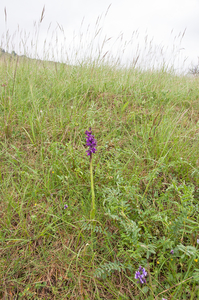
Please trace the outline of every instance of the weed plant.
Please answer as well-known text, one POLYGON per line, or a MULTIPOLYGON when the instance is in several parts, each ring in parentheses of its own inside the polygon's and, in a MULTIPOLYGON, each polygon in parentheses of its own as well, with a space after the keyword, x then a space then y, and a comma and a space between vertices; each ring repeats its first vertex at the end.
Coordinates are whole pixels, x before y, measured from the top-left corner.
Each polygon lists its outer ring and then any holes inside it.
POLYGON ((137 68, 119 68, 117 64, 99 63, 99 61, 76 65, 30 59, 1 52, 0 61, 0 199, 0 299, 177 299, 199 299, 199 293, 199 243, 199 222, 198 211, 199 189, 199 149, 198 145, 199 133, 199 98, 198 79, 176 75, 170 71, 163 69, 150 71, 137 68), (95 223, 90 217, 92 206, 92 193, 90 185, 90 164, 86 151, 85 131, 91 127, 97 141, 97 152, 92 156, 95 197, 95 223), (139 271, 143 268, 146 281, 141 279, 139 271))

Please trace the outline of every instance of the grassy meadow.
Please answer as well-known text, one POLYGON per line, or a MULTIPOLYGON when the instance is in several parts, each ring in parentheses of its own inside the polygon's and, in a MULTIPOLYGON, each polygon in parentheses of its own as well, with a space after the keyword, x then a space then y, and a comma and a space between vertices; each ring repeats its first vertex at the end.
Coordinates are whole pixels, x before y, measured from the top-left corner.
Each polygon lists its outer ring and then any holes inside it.
POLYGON ((199 299, 199 218, 198 214, 199 198, 199 79, 193 76, 177 75, 168 70, 162 69, 150 71, 137 68, 121 68, 116 65, 95 61, 72 65, 61 63, 35 60, 1 52, 0 57, 0 271, 0 299, 90 299, 118 299, 122 300, 133 299, 199 299), (90 160, 86 153, 86 138, 85 131, 91 128, 97 142, 97 151, 92 157, 94 187, 96 211, 94 220, 90 215, 92 202, 90 160), (146 283, 140 284, 134 277, 140 266, 147 271, 146 283))

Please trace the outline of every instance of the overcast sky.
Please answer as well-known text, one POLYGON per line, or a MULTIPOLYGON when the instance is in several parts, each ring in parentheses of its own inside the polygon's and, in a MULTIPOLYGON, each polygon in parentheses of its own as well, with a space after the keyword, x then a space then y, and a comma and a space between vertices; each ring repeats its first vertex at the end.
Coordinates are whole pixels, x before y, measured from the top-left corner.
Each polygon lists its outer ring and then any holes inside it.
POLYGON ((62 55, 62 60, 71 55, 95 56, 100 52, 100 56, 107 55, 113 55, 114 58, 120 57, 122 62, 127 62, 132 63, 138 57, 146 63, 156 65, 162 58, 167 62, 174 63, 176 68, 184 66, 189 67, 198 63, 199 39, 199 0, 114 0, 36 0, 32 1, 24 0, 0 0, 0 47, 5 48, 9 45, 9 51, 15 50, 18 53, 23 54, 25 48, 28 54, 34 56, 36 49, 36 43, 38 55, 42 55, 43 49, 54 57, 62 55), (38 27, 43 7, 45 6, 44 18, 40 24, 39 33, 38 32, 38 27), (6 39, 6 31, 10 31, 9 32, 6 39))

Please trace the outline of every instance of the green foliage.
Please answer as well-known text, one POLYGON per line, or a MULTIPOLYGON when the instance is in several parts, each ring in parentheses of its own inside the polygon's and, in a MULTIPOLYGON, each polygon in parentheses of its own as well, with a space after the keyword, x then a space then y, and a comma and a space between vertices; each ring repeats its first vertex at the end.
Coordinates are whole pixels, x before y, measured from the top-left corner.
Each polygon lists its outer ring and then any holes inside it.
POLYGON ((98 278, 106 279, 108 275, 109 276, 115 271, 119 272, 124 271, 125 271, 125 268, 122 263, 115 261, 113 262, 109 262, 102 265, 100 265, 100 267, 95 270, 94 275, 96 277, 100 277, 98 278))

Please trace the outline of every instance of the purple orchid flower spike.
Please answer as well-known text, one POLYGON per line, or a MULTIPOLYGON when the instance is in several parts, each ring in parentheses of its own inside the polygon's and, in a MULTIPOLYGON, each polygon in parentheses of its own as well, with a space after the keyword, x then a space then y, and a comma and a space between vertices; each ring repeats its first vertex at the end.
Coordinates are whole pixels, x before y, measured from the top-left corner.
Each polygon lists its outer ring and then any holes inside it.
POLYGON ((92 153, 95 153, 97 151, 96 146, 97 146, 97 142, 92 134, 91 128, 90 127, 88 132, 87 130, 85 133, 87 135, 86 144, 86 145, 90 148, 86 151, 88 156, 92 157, 92 153))

